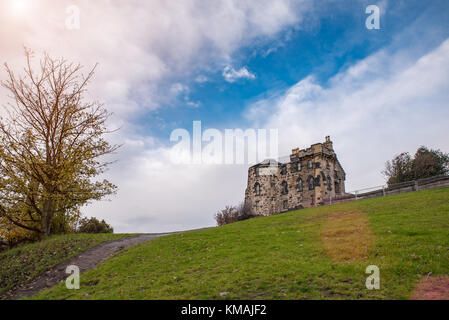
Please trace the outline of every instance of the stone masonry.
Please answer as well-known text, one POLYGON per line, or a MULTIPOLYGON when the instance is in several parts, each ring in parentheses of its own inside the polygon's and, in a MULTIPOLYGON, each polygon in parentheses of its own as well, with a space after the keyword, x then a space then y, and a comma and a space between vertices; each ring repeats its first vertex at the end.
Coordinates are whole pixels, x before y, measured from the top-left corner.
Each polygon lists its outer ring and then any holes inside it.
POLYGON ((249 168, 248 173, 248 183, 245 194, 245 204, 251 208, 253 214, 266 216, 291 210, 311 207, 321 205, 327 200, 345 193, 345 173, 333 149, 333 144, 328 135, 324 143, 316 143, 305 149, 293 149, 289 162, 283 163, 273 160, 266 160, 249 168))

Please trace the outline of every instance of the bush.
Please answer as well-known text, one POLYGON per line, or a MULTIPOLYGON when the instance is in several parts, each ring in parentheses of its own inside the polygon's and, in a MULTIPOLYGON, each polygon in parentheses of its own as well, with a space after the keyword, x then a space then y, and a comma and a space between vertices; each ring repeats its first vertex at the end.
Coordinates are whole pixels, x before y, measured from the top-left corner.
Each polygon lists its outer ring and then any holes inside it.
POLYGON ((217 223, 218 226, 223 226, 221 225, 229 224, 233 222, 238 221, 238 217, 239 213, 236 207, 232 206, 226 206, 226 207, 215 214, 215 219, 217 223))
POLYGON ((259 217, 259 215, 254 214, 251 208, 247 203, 243 202, 238 206, 238 208, 237 209, 239 213, 238 216, 238 221, 246 220, 249 219, 257 217, 259 217))
POLYGON ((253 213, 249 205, 244 202, 237 207, 233 206, 227 206, 223 209, 216 213, 214 217, 216 221, 218 226, 222 226, 223 225, 228 224, 239 221, 250 219, 258 216, 253 213))
POLYGON ((100 222, 97 218, 93 217, 89 218, 91 219, 86 218, 82 218, 79 223, 78 232, 81 233, 113 233, 113 228, 103 220, 100 222))

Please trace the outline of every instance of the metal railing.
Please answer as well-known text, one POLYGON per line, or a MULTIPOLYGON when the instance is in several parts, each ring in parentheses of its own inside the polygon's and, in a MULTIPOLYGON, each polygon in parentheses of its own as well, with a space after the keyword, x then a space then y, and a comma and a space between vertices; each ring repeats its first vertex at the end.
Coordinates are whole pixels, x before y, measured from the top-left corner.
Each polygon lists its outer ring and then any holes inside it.
POLYGON ((339 196, 331 197, 325 200, 325 204, 329 204, 348 201, 385 196, 391 194, 403 193, 446 186, 449 186, 449 175, 440 175, 436 176, 394 184, 377 186, 351 191, 339 196))

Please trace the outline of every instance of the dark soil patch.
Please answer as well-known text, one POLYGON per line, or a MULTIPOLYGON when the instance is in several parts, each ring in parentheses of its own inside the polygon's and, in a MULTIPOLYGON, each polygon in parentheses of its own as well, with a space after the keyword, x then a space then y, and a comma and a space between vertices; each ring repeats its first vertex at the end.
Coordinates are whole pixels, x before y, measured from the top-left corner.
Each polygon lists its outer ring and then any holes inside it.
POLYGON ((413 300, 449 300, 449 276, 425 276, 419 281, 417 286, 413 292, 411 298, 413 300))

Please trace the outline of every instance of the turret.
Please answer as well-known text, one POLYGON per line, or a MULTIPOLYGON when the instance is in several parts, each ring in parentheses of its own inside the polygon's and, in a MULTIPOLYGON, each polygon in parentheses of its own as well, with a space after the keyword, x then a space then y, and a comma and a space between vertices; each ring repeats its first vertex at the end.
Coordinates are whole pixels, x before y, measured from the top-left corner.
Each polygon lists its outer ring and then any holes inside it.
POLYGON ((332 151, 333 151, 333 144, 331 140, 330 141, 330 136, 326 136, 325 139, 324 146, 328 149, 332 151))

